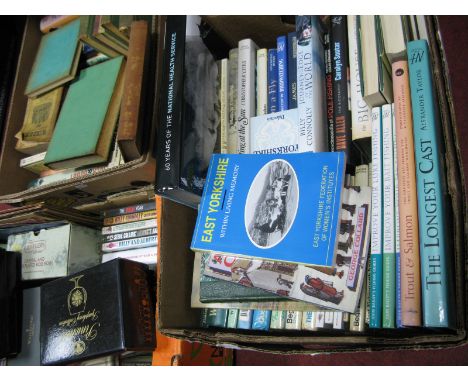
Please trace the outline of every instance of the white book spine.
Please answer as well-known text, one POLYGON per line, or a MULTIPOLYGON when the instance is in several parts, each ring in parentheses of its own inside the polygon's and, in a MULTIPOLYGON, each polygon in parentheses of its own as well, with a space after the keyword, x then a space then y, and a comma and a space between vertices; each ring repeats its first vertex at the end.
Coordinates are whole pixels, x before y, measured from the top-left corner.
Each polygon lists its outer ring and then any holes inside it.
POLYGON ((102 234, 105 235, 126 232, 136 230, 156 227, 157 225, 156 219, 147 219, 149 220, 138 221, 122 224, 110 226, 106 226, 102 228, 102 234))
POLYGON ((315 322, 315 312, 307 311, 308 312, 303 312, 302 317, 302 330, 306 330, 313 331, 317 330, 317 328, 315 322))
POLYGON ((287 313, 286 311, 276 310, 272 311, 272 312, 270 324, 270 329, 279 329, 277 330, 285 329, 287 313))
POLYGON ((337 329, 340 330, 344 328, 344 323, 343 312, 337 311, 338 312, 333 312, 333 329, 337 329))
POLYGON ((44 152, 23 158, 20 161, 20 167, 24 167, 34 163, 36 163, 44 160, 46 153, 47 152, 44 152))
POLYGON ((324 328, 325 324, 325 312, 323 311, 317 311, 319 312, 315 312, 315 324, 316 328, 324 328))
POLYGON ((124 240, 107 243, 102 243, 102 252, 112 252, 124 250, 129 249, 140 248, 158 244, 157 243, 157 235, 148 236, 140 238, 124 240))
POLYGON ((288 310, 287 313, 285 329, 290 330, 300 330, 302 326, 302 312, 298 311, 294 311, 288 310))
POLYGON ((382 178, 383 200, 383 223, 385 228, 382 233, 383 235, 383 253, 395 253, 395 228, 394 221, 395 217, 394 212, 394 159, 393 155, 394 151, 393 144, 393 133, 392 112, 390 103, 382 106, 382 178))
POLYGON ((102 256, 102 263, 113 260, 117 258, 123 258, 143 263, 148 264, 157 264, 157 246, 152 246, 150 247, 142 248, 131 250, 115 252, 105 253, 102 256))
POLYGON ((257 76, 256 91, 257 99, 256 114, 257 116, 267 114, 268 85, 267 80, 267 63, 268 49, 258 49, 257 52, 257 76))
POLYGON ((238 106, 237 115, 237 126, 238 148, 237 153, 245 154, 250 152, 250 118, 255 116, 255 95, 256 91, 255 86, 256 52, 258 48, 251 38, 239 41, 238 48, 238 81, 237 102, 238 106))
POLYGON ((228 153, 228 141, 229 119, 229 60, 225 58, 221 60, 221 73, 220 77, 221 81, 220 88, 220 102, 221 108, 220 112, 221 124, 221 153, 228 153))
POLYGON ((238 48, 229 50, 229 116, 228 139, 228 153, 232 154, 237 153, 238 142, 237 131, 237 92, 238 70, 238 48))
POLYGON ((372 108, 372 186, 371 229, 371 254, 381 255, 382 251, 382 224, 381 220, 382 206, 382 195, 381 152, 381 107, 372 108))
POLYGON ((360 79, 359 64, 358 62, 359 58, 357 43, 358 35, 356 19, 358 17, 354 15, 347 16, 348 24, 349 59, 350 71, 350 86, 351 106, 352 128, 352 139, 355 140, 368 137, 371 137, 371 110, 363 99, 362 96, 362 88, 360 79))

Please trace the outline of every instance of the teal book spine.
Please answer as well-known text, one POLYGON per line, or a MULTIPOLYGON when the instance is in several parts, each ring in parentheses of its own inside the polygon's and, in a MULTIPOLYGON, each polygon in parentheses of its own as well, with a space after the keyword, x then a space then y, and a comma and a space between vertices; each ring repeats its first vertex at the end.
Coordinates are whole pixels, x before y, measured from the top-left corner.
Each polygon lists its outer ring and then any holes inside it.
POLYGON ((442 144, 436 112, 431 71, 430 55, 426 39, 409 42, 407 47, 412 105, 413 105, 414 143, 415 151, 419 226, 420 238, 421 283, 423 309, 423 322, 425 327, 451 327, 451 317, 449 303, 449 284, 447 265, 446 219, 444 205, 443 180, 445 176, 442 171, 442 144))

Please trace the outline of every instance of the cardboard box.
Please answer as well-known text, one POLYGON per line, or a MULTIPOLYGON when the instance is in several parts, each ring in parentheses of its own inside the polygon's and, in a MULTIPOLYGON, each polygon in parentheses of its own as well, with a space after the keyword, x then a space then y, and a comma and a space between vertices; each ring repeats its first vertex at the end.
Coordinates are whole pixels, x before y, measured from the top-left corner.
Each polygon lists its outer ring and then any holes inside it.
POLYGON ((57 227, 26 232, 10 235, 8 238, 7 250, 17 252, 21 252, 21 270, 22 280, 34 280, 61 277, 80 271, 98 264, 101 262, 100 250, 100 244, 101 236, 100 231, 90 228, 70 223, 57 227))
MULTIPOLYGON (((139 158, 114 168, 107 169, 95 175, 86 175, 77 179, 72 179, 34 188, 27 190, 27 184, 38 176, 25 169, 19 167, 20 160, 26 155, 15 150, 16 139, 15 134, 22 128, 27 102, 27 98, 24 94, 29 75, 36 55, 42 34, 39 28, 40 17, 27 17, 23 38, 21 45, 17 68, 5 123, 5 129, 0 154, 0 179, 5 180, 0 183, 0 203, 17 203, 32 200, 55 198, 54 199, 68 200, 68 204, 74 206, 104 200, 107 195, 154 184, 156 168, 153 150, 155 134, 153 112, 149 113, 146 121, 148 132, 146 140, 148 149, 146 153, 139 158)), ((159 78, 161 53, 162 48, 158 42, 159 32, 152 32, 152 47, 150 71, 148 98, 151 105, 150 109, 157 110, 157 106, 155 94, 158 94, 157 83, 153 78, 159 78)))
MULTIPOLYGON (((439 348, 460 346, 468 342, 467 331, 468 323, 465 308, 467 306, 468 282, 465 270, 468 252, 464 234, 467 230, 467 208, 465 198, 466 192, 463 180, 455 117, 450 88, 448 71, 436 17, 426 17, 433 59, 435 89, 439 103, 446 153, 446 176, 449 198, 447 202, 450 242, 452 243, 453 265, 455 319, 456 325, 453 330, 434 330, 423 328, 396 330, 369 330, 364 333, 327 331, 313 332, 301 331, 279 332, 271 332, 205 329, 199 328, 200 310, 190 308, 191 283, 194 255, 189 249, 196 219, 196 211, 174 203, 165 199, 157 199, 158 218, 163 219, 158 224, 159 281, 158 286, 158 327, 162 334, 181 339, 209 344, 264 351, 286 353, 337 352, 367 350, 439 348)), ((241 29, 240 18, 234 29, 241 29)), ((232 23, 225 21, 225 29, 232 23)))

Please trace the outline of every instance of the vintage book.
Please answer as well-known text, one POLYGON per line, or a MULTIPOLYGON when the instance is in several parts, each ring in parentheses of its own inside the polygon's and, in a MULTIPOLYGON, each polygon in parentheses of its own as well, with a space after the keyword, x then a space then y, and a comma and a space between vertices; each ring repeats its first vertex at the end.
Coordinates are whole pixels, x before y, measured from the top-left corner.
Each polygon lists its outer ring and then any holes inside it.
POLYGON ((95 17, 94 15, 85 16, 87 15, 82 15, 79 19, 80 24, 79 35, 80 40, 86 45, 90 47, 98 52, 102 53, 111 58, 116 57, 121 54, 106 44, 95 38, 93 34, 95 17))
POLYGON ((26 88, 25 93, 28 97, 36 97, 64 84, 74 79, 76 73, 81 50, 81 45, 79 41, 79 34, 80 24, 79 20, 75 20, 61 28, 42 37, 26 88))
POLYGON ((251 154, 284 154, 288 153, 299 152, 299 141, 300 135, 298 121, 298 109, 291 109, 289 110, 281 111, 251 118, 251 128, 250 132, 251 150, 251 154))
POLYGON ((153 210, 156 208, 155 203, 154 201, 150 201, 150 202, 138 204, 133 205, 124 207, 116 208, 111 209, 103 212, 102 214, 104 218, 113 217, 121 215, 143 212, 151 210, 153 210))
POLYGON ((270 328, 271 315, 271 311, 269 310, 254 310, 253 313, 251 330, 257 330, 268 331, 270 328))
POLYGON ((408 65, 406 59, 392 63, 393 79, 393 84, 395 99, 394 107, 395 115, 396 140, 398 163, 399 214, 400 237, 401 293, 401 326, 421 326, 421 289, 418 215, 416 173, 416 162, 415 164, 411 97, 410 92, 408 65))
POLYGON ((286 310, 273 310, 271 316, 270 325, 270 329, 279 329, 277 330, 285 329, 286 322, 287 312, 286 310))
POLYGON ((239 310, 239 315, 237 324, 237 328, 240 329, 251 329, 252 324, 253 310, 246 310, 243 309, 239 310))
POLYGON ((328 150, 325 96, 325 68, 324 59, 323 36, 321 29, 320 20, 318 16, 296 16, 297 50, 297 73, 298 103, 300 138, 300 150, 318 152, 328 150))
POLYGON ((354 144, 360 151, 363 155, 366 161, 370 162, 372 156, 371 149, 371 109, 363 99, 362 94, 361 78, 359 61, 358 44, 357 16, 350 15, 347 17, 348 31, 349 61, 350 71, 350 85, 351 107, 352 140, 354 144))
POLYGON ((332 74, 333 74, 331 53, 330 38, 330 33, 324 33, 324 51, 325 75, 326 97, 326 116, 328 131, 328 139, 329 151, 335 152, 335 136, 334 113, 333 86, 333 79, 332 74))
POLYGON ((267 80, 268 68, 268 49, 258 49, 256 53, 256 116, 267 114, 268 110, 267 106, 268 100, 268 84, 267 80))
POLYGON ((335 141, 334 150, 339 151, 345 151, 348 164, 355 164, 355 159, 351 149, 352 144, 351 121, 351 113, 349 109, 348 92, 349 63, 348 50, 347 25, 346 16, 331 16, 330 40, 332 71, 333 98, 334 137, 335 141))
POLYGON ((128 260, 117 259, 48 283, 41 285, 41 327, 40 336, 42 365, 55 365, 68 364, 109 354, 135 350, 142 351, 153 351, 155 347, 154 303, 152 295, 151 278, 146 265, 128 260))
POLYGON ((277 112, 279 111, 278 104, 278 79, 277 58, 277 54, 276 49, 268 49, 268 71, 267 75, 268 85, 268 114, 277 112))
POLYGON ((391 77, 387 69, 387 64, 383 61, 387 60, 385 53, 380 25, 380 20, 378 16, 368 15, 364 16, 357 16, 358 41, 359 63, 360 66, 359 71, 361 78, 361 88, 364 100, 370 108, 393 102, 393 93, 391 77))
POLYGON ((296 32, 290 32, 287 37, 288 37, 288 84, 289 82, 288 91, 288 97, 289 105, 288 109, 292 109, 297 108, 297 39, 296 32))
POLYGON ((40 344, 39 340, 40 322, 40 308, 41 304, 40 295, 40 287, 23 289, 22 316, 21 343, 21 352, 14 358, 8 359, 8 365, 13 366, 40 366, 40 344))
POLYGON ((237 257, 224 254, 211 254, 205 266, 206 275, 242 285, 258 288, 293 299, 304 301, 327 308, 336 309, 352 313, 356 312, 366 268, 370 230, 369 223, 371 191, 369 187, 345 189, 346 193, 343 197, 343 206, 341 210, 340 232, 335 267, 330 269, 276 261, 269 261, 237 257))
POLYGON ((219 63, 220 75, 219 73, 220 83, 220 96, 219 94, 220 102, 220 153, 229 153, 228 148, 229 121, 229 106, 230 108, 229 100, 229 59, 222 59, 219 63))
POLYGON ((99 264, 99 232, 93 229, 75 224, 66 224, 61 226, 37 231, 30 231, 9 235, 7 248, 11 251, 16 251, 21 253, 22 274, 22 280, 33 280, 62 277, 89 267, 99 264))
POLYGON ((385 48, 385 53, 390 63, 396 60, 404 58, 406 55, 406 45, 409 39, 409 29, 406 20, 406 16, 400 15, 379 15, 382 30, 383 40, 385 48))
POLYGON ((112 24, 111 20, 111 16, 107 15, 104 16, 100 15, 92 16, 92 21, 93 27, 92 32, 92 36, 97 40, 108 46, 118 53, 127 57, 128 51, 129 42, 126 36, 117 29, 113 31, 106 28, 104 28, 103 24, 112 24))
POLYGON ((395 256, 395 232, 394 179, 394 171, 393 167, 394 161, 393 154, 394 150, 393 131, 394 128, 393 123, 392 108, 391 104, 382 105, 382 159, 382 170, 381 174, 382 178, 382 224, 384 228, 382 234, 382 289, 383 293, 382 302, 382 328, 395 328, 395 323, 396 309, 395 305, 396 291, 396 286, 395 282, 396 276, 395 269, 396 265, 395 256))
POLYGON ((227 325, 228 314, 228 310, 226 309, 213 309, 211 308, 207 310, 207 324, 206 322, 207 327, 216 327, 225 328, 227 325))
POLYGON ((37 174, 40 174, 42 171, 46 171, 50 169, 44 165, 44 160, 46 153, 47 152, 43 152, 38 154, 31 156, 23 158, 20 161, 20 167, 28 170, 37 174))
POLYGON ((216 154, 212 156, 204 194, 201 203, 191 246, 193 250, 229 253, 259 258, 328 266, 332 265, 337 244, 337 237, 342 188, 344 175, 344 153, 303 153, 295 155, 216 154), (310 242, 303 240, 308 234, 313 238, 310 242), (308 197, 300 198, 300 194, 308 197))
POLYGON ((277 39, 277 59, 278 81, 278 91, 279 111, 289 110, 289 91, 288 68, 288 43, 287 36, 279 36, 277 39))
POLYGON ((156 211, 155 209, 149 210, 122 215, 111 217, 105 218, 103 221, 103 225, 106 226, 119 225, 123 223, 128 223, 143 220, 156 219, 156 211))
POLYGON ((156 246, 157 242, 157 235, 148 236, 144 237, 128 239, 106 243, 102 244, 101 248, 103 252, 113 252, 133 249, 142 248, 150 246, 156 246))
POLYGON ((126 232, 107 235, 102 238, 103 243, 104 243, 121 240, 138 238, 141 237, 153 235, 157 235, 157 229, 155 226, 154 228, 150 228, 131 231, 126 232))
POLYGON ((126 250, 121 250, 117 252, 107 252, 102 254, 102 263, 110 261, 117 258, 121 258, 135 261, 150 265, 155 265, 157 262, 157 248, 156 244, 151 246, 142 248, 126 250))
POLYGON ((237 153, 237 144, 238 146, 237 137, 237 88, 238 66, 238 48, 234 48, 229 51, 229 117, 228 140, 228 153, 237 153))
POLYGON ((237 91, 237 120, 238 148, 237 153, 242 154, 250 153, 250 118, 255 116, 255 86, 256 52, 258 48, 254 41, 250 39, 245 39, 238 42, 238 68, 237 91))
POLYGON ((44 163, 52 169, 59 169, 74 168, 87 165, 102 163, 108 160, 122 96, 123 86, 123 75, 125 66, 122 56, 88 68, 81 71, 79 79, 70 86, 60 113, 53 136, 49 145, 44 163), (93 93, 93 97, 88 96, 93 93))
POLYGON ((306 330, 313 331, 317 329, 315 323, 315 312, 303 312, 302 317, 302 324, 301 328, 302 330, 306 330))
POLYGON ((372 111, 372 192, 371 243, 370 268, 370 279, 369 286, 370 292, 369 296, 370 304, 370 320, 369 324, 371 328, 377 328, 381 327, 382 307, 382 242, 383 237, 382 216, 382 186, 383 182, 382 177, 382 116, 380 107, 374 107, 372 111))
POLYGON ((106 226, 102 227, 102 234, 105 235, 125 232, 142 229, 146 229, 156 227, 157 225, 156 219, 150 219, 148 220, 140 220, 128 223, 106 226))
POLYGON ((451 287, 449 277, 449 265, 448 258, 451 254, 446 235, 447 224, 445 201, 447 190, 445 182, 443 140, 437 115, 438 111, 434 95, 430 53, 426 39, 408 42, 408 55, 409 73, 413 111, 415 152, 419 224, 422 291, 423 313, 423 324, 427 327, 448 327, 453 324, 452 309, 450 302, 451 287))
POLYGON ((40 29, 42 33, 47 33, 59 28, 65 25, 78 18, 80 16, 74 15, 48 15, 41 18, 40 23, 40 29))
POLYGON ((140 158, 143 153, 143 147, 144 131, 145 127, 144 120, 146 100, 146 93, 148 78, 148 71, 150 56, 150 33, 147 21, 141 20, 132 23, 128 53, 127 63, 125 71, 124 87, 121 104, 119 122, 117 132, 117 139, 119 147, 126 161, 130 161, 140 158))
POLYGON ((239 309, 229 309, 228 311, 227 328, 231 328, 233 329, 237 328, 237 324, 239 315, 239 309))
POLYGON ((50 142, 53 133, 61 102, 63 90, 63 87, 59 87, 38 97, 28 99, 28 103, 26 109, 25 118, 20 133, 23 141, 32 142, 50 142))
POLYGON ((303 313, 301 312, 288 310, 287 313, 285 328, 287 330, 300 330, 302 326, 302 317, 303 313))

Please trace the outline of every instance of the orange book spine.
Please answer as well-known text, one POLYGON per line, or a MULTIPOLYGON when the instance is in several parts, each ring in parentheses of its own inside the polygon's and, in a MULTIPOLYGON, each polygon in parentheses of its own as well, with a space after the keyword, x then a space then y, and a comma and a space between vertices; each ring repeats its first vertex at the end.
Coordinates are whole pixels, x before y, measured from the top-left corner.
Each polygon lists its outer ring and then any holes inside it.
POLYGON ((400 267, 401 281, 401 326, 421 326, 421 289, 418 221, 416 176, 412 115, 408 65, 406 59, 392 63, 392 70, 396 132, 396 143, 398 163, 398 180, 400 243, 401 263, 400 267))

